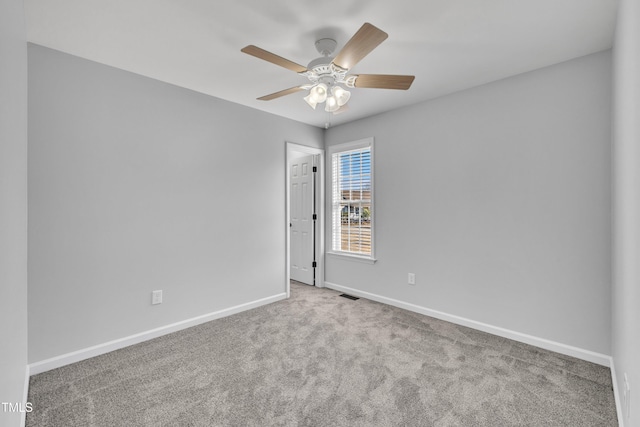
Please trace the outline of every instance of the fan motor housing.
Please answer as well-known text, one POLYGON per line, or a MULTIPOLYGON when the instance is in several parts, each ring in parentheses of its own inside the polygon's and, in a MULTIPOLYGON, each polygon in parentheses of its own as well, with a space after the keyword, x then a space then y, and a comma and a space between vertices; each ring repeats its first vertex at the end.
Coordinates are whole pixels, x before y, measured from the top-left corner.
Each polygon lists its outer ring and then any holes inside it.
POLYGON ((320 57, 313 60, 307 66, 308 70, 311 70, 319 75, 322 74, 326 74, 331 72, 330 67, 333 57, 327 57, 320 57))
POLYGON ((323 83, 330 87, 340 82, 344 81, 346 74, 346 70, 343 70, 333 64, 333 57, 326 56, 312 60, 307 67, 308 71, 301 73, 307 77, 312 83, 323 83))

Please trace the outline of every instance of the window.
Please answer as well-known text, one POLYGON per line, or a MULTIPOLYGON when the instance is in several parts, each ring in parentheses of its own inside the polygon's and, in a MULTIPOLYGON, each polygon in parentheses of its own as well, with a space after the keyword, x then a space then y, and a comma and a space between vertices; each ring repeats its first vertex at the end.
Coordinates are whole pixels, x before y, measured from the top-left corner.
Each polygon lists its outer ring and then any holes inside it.
POLYGON ((373 259, 373 219, 374 215, 373 204, 373 138, 334 146, 330 148, 332 187, 332 252, 337 253, 351 255, 373 259))

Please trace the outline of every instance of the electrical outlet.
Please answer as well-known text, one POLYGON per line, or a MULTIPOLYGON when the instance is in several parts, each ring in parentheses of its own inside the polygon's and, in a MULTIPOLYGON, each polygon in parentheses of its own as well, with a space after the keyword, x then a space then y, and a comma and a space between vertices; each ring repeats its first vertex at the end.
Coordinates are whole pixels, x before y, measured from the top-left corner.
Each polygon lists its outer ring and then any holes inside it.
POLYGON ((630 385, 628 379, 627 373, 624 374, 623 397, 623 409, 625 418, 628 419, 630 414, 630 402, 631 404, 630 395, 630 385))
POLYGON ((408 273, 408 284, 410 285, 414 285, 416 284, 415 279, 415 274, 413 273, 408 273))
POLYGON ((152 305, 159 304, 163 303, 162 302, 162 290, 156 290, 152 292, 152 305))

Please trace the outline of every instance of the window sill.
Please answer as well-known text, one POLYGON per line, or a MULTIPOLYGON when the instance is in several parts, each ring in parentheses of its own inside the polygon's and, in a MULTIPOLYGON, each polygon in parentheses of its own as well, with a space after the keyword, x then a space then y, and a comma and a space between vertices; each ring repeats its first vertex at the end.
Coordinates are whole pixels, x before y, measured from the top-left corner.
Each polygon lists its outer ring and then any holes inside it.
POLYGON ((341 252, 327 252, 327 256, 328 255, 332 257, 340 258, 345 260, 363 263, 369 264, 373 264, 378 260, 371 257, 362 256, 341 252))

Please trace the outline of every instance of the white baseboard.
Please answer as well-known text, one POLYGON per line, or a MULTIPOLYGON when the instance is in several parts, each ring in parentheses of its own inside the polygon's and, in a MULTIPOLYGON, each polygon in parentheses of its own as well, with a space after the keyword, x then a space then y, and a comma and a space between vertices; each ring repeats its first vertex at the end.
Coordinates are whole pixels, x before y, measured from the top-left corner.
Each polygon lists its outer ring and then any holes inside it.
POLYGON ((103 354, 161 336, 184 329, 234 314, 286 299, 286 293, 281 293, 273 296, 250 302, 214 312, 178 322, 133 335, 72 352, 34 363, 28 365, 28 371, 32 376, 53 369, 103 354))
MULTIPOLYGON (((25 404, 28 402, 29 383, 30 377, 30 369, 29 365, 25 365, 25 377, 23 389, 23 394, 22 403, 25 404)), ((21 415, 21 420, 20 425, 21 427, 25 427, 26 423, 26 412, 22 412, 21 415)))
POLYGON ((611 359, 610 356, 583 349, 541 338, 457 316, 398 300, 347 287, 333 283, 325 281, 326 287, 356 296, 372 300, 432 317, 499 336, 528 344, 548 350, 567 355, 601 365, 609 367, 611 359))
POLYGON ((618 422, 618 427, 624 427, 623 414, 622 406, 622 402, 618 385, 616 373, 615 368, 615 363, 613 358, 610 358, 610 365, 612 382, 613 386, 614 396, 616 407, 618 422))

